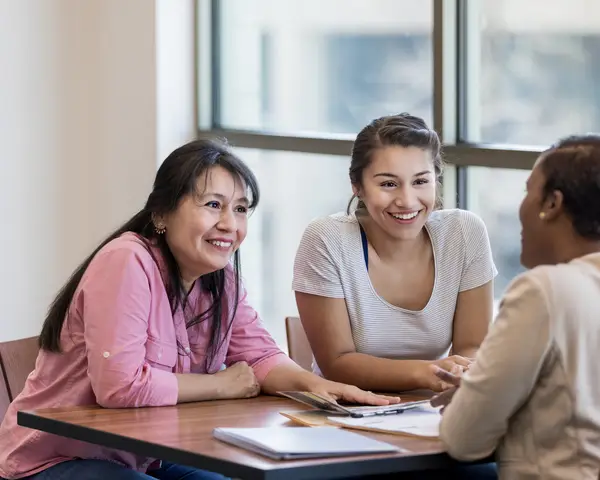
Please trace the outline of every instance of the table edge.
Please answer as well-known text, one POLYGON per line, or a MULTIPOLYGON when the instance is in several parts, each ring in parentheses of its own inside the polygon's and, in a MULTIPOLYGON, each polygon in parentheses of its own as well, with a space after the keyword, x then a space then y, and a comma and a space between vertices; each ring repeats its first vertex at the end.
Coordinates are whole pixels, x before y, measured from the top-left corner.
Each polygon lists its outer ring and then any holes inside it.
POLYGON ((126 451, 137 455, 165 460, 202 469, 218 472, 233 478, 241 478, 253 480, 291 480, 320 477, 325 478, 336 478, 395 473, 436 468, 448 468, 461 463, 454 460, 444 452, 408 455, 404 457, 388 456, 366 459, 355 457, 350 461, 319 464, 287 466, 285 461, 271 469, 262 469, 227 460, 216 458, 200 453, 157 444, 142 440, 37 415, 30 411, 17 411, 17 425, 109 448, 126 451))

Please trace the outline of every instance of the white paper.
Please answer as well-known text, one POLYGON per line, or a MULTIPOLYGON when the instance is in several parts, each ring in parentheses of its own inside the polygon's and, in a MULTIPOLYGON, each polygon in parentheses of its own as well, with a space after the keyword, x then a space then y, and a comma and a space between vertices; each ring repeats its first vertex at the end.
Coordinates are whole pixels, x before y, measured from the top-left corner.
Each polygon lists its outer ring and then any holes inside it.
POLYGON ((426 437, 438 437, 441 418, 439 410, 432 407, 420 407, 404 411, 404 413, 392 415, 360 418, 351 418, 335 416, 328 417, 328 420, 334 424, 338 424, 352 428, 370 428, 392 433, 402 433, 426 437))

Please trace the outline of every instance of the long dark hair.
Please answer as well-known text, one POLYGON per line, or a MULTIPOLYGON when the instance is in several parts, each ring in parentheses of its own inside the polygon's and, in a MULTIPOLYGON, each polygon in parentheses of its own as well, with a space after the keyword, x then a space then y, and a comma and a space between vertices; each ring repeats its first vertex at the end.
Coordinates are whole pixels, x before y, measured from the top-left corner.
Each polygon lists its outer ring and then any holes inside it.
MULTIPOLYGON (((186 294, 183 289, 179 267, 163 235, 156 234, 152 217, 166 214, 175 210, 185 196, 195 194, 199 177, 211 167, 220 166, 242 180, 248 190, 250 201, 250 209, 254 209, 259 202, 259 190, 258 183, 252 171, 221 142, 208 140, 195 140, 173 151, 164 161, 158 170, 152 190, 143 209, 106 238, 81 264, 58 293, 51 305, 46 316, 39 339, 40 348, 57 353, 61 352, 60 339, 64 321, 76 290, 86 270, 94 257, 105 245, 127 232, 134 232, 144 239, 148 249, 152 253, 150 246, 156 244, 165 261, 166 269, 163 278, 172 312, 185 305, 186 294)), ((211 318, 212 322, 207 365, 209 365, 220 345, 223 313, 228 310, 228 299, 225 291, 226 273, 223 269, 202 276, 194 287, 209 293, 211 300, 209 308, 195 317, 186 321, 187 328, 211 318)), ((233 269, 235 284, 232 319, 239 300, 241 271, 239 251, 235 251, 233 262, 233 269)), ((230 329, 230 321, 226 328, 230 329)))

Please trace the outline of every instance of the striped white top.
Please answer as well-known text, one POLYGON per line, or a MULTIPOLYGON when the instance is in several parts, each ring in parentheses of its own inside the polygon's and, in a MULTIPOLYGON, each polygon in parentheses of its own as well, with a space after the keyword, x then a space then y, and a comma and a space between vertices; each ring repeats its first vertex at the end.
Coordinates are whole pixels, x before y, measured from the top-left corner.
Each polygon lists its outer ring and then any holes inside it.
POLYGON ((359 224, 354 214, 341 213, 317 219, 310 223, 304 233, 295 259, 293 285, 293 291, 334 298, 345 298, 355 345, 357 352, 385 358, 434 360, 446 355, 451 345, 454 313, 459 292, 475 288, 492 280, 497 273, 493 260, 487 230, 482 220, 472 212, 454 209, 433 211, 425 225, 433 246, 435 277, 433 292, 426 306, 420 311, 407 310, 390 304, 377 294, 370 280, 364 259, 359 224))

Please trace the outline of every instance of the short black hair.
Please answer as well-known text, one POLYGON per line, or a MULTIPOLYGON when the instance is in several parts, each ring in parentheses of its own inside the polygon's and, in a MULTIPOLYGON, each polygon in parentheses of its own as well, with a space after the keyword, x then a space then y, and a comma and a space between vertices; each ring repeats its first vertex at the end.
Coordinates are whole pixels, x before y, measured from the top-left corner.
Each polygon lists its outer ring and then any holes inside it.
POLYGON ((554 191, 560 191, 564 198, 564 208, 571 218, 575 231, 582 237, 593 240, 600 240, 600 134, 586 134, 568 136, 560 140, 544 153, 544 157, 541 163, 541 168, 546 180, 543 193, 545 199, 554 191))

